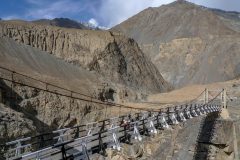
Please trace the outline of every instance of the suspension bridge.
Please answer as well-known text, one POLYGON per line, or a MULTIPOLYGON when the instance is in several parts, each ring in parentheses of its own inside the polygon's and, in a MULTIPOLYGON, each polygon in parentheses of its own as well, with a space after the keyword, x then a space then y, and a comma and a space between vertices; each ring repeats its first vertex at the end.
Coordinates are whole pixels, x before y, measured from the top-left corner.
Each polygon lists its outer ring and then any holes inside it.
MULTIPOLYGON (((67 128, 63 128, 46 133, 42 133, 31 137, 24 137, 2 144, 6 149, 5 157, 8 159, 24 159, 64 159, 90 159, 93 154, 96 153, 105 154, 106 148, 111 148, 117 151, 121 151, 122 147, 122 143, 126 143, 130 144, 139 141, 139 142, 144 141, 144 137, 157 135, 162 130, 171 128, 172 125, 177 125, 185 122, 190 119, 201 116, 205 116, 212 113, 221 112, 222 108, 227 108, 227 97, 225 89, 215 91, 206 89, 194 99, 184 103, 173 105, 158 109, 154 108, 138 108, 106 101, 102 101, 94 97, 66 89, 62 87, 39 80, 3 67, 0 67, 0 69, 4 71, 0 76, 1 80, 11 83, 11 91, 15 85, 25 86, 60 96, 66 97, 72 100, 78 100, 97 104, 105 106, 105 111, 113 107, 119 109, 118 115, 111 114, 106 118, 101 120, 67 128), (36 86, 35 83, 29 83, 29 81, 19 80, 18 76, 24 77, 24 79, 35 81, 42 84, 42 88, 40 85, 36 86), (129 112, 121 112, 122 108, 129 112), (50 90, 51 86, 55 88, 54 90, 50 90), (57 92, 56 88, 59 89, 57 92), (8 73, 6 77, 6 72, 8 73)), ((1 90, 5 90, 2 87, 1 90)))

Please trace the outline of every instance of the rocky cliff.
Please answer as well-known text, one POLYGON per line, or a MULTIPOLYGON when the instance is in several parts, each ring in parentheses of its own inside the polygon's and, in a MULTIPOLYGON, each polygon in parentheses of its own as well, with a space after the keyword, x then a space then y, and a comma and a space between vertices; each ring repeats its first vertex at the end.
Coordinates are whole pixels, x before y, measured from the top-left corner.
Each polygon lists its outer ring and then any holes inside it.
POLYGON ((41 25, 37 25, 32 23, 11 21, 4 21, 0 23, 0 36, 12 38, 16 41, 39 49, 47 52, 70 63, 91 71, 95 71, 104 77, 116 83, 119 83, 133 88, 137 90, 152 92, 161 92, 169 90, 169 85, 164 80, 159 72, 148 58, 142 52, 134 40, 112 32, 106 31, 94 31, 86 30, 68 29, 49 26, 41 25))
POLYGON ((155 8, 149 8, 132 17, 118 25, 112 28, 112 30, 121 32, 135 39, 139 44, 141 48, 150 58, 167 81, 177 87, 181 87, 190 84, 197 84, 223 81, 236 78, 239 74, 239 60, 240 56, 238 52, 239 48, 239 40, 240 36, 239 31, 240 18, 235 17, 230 19, 230 13, 213 10, 184 1, 177 1, 170 4, 155 8))

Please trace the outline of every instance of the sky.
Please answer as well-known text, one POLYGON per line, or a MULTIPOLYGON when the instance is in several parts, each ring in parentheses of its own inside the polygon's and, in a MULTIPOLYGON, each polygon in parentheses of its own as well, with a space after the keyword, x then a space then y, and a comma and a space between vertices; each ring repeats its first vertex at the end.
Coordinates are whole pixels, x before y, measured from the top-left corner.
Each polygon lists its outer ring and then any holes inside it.
MULTIPOLYGON (((0 18, 7 20, 12 19, 34 20, 39 19, 51 19, 60 17, 73 19, 79 21, 84 22, 88 22, 96 26, 103 26, 109 28, 118 24, 141 11, 149 7, 156 7, 173 2, 175 0, 0 0, 0 18)), ((208 7, 221 9, 229 11, 236 11, 240 12, 240 0, 188 0, 188 1, 201 5, 208 7)))

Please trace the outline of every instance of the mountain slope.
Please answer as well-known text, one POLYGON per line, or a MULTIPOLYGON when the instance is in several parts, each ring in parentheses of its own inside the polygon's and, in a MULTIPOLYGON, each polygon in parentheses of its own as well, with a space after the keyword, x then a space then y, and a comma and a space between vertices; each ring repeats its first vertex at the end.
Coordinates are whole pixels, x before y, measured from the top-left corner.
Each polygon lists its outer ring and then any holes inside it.
POLYGON ((149 8, 130 18, 126 21, 118 25, 113 28, 115 30, 119 30, 127 33, 141 43, 147 43, 152 41, 156 41, 165 42, 174 39, 184 37, 184 38, 200 36, 201 37, 211 35, 225 35, 234 34, 234 32, 226 26, 224 25, 222 21, 218 19, 216 15, 209 11, 201 7, 188 2, 182 1, 178 1, 172 3, 168 5, 162 6, 158 8, 149 8))
POLYGON ((151 59, 166 80, 177 87, 181 87, 190 83, 205 83, 228 80, 237 77, 239 74, 239 63, 237 59, 239 55, 238 51, 239 47, 239 32, 228 25, 223 20, 219 14, 217 14, 210 9, 184 1, 178 1, 156 8, 149 8, 130 18, 124 22, 112 28, 112 30, 121 32, 135 39, 139 44, 141 48, 151 59))
POLYGON ((164 80, 159 72, 152 63, 142 52, 135 41, 118 34, 107 31, 81 30, 77 29, 69 29, 56 27, 45 25, 38 25, 31 23, 15 21, 4 21, 0 23, 0 36, 11 38, 20 43, 26 44, 47 52, 70 63, 81 67, 85 69, 97 72, 107 79, 109 79, 115 83, 119 83, 137 90, 148 92, 161 92, 169 90, 169 85, 164 80))
MULTIPOLYGON (((94 90, 97 90, 97 84, 105 82, 102 80, 95 74, 85 70, 79 67, 74 66, 68 63, 58 59, 52 55, 47 54, 47 53, 31 47, 29 46, 17 44, 15 41, 7 38, 0 38, 0 63, 2 67, 9 68, 17 72, 20 72, 28 75, 32 77, 38 77, 38 79, 61 86, 77 91, 80 91, 88 95, 92 94, 94 90), (72 85, 76 83, 78 85, 72 85)), ((4 73, 3 74, 4 77, 4 73)))

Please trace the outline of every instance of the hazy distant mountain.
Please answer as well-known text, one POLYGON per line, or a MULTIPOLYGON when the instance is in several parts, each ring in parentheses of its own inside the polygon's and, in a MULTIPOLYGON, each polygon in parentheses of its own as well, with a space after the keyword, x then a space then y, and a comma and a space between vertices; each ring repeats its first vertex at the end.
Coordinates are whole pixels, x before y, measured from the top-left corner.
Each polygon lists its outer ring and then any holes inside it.
POLYGON ((55 26, 69 28, 84 29, 89 29, 88 27, 81 23, 67 18, 56 18, 51 20, 47 19, 43 19, 32 21, 33 23, 40 24, 55 26))
POLYGON ((235 11, 226 11, 218 9, 209 9, 211 10, 215 13, 219 15, 220 16, 222 16, 226 18, 230 18, 236 20, 240 20, 240 13, 235 11))
POLYGON ((239 52, 240 48, 240 25, 237 12, 227 12, 219 10, 202 7, 186 1, 180 0, 167 5, 155 8, 149 8, 132 17, 118 25, 112 28, 112 30, 119 31, 135 39, 139 44, 142 49, 151 59, 163 75, 166 80, 179 87, 193 83, 207 83, 232 79, 240 75, 240 56, 239 52))
POLYGON ((83 29, 98 30, 107 30, 108 28, 101 26, 96 26, 88 22, 80 22, 67 18, 56 18, 51 20, 49 19, 41 19, 33 21, 32 22, 36 24, 48 25, 60 27, 69 28, 83 29))
POLYGON ((224 23, 226 25, 232 29, 238 32, 240 32, 240 14, 239 12, 229 11, 225 11, 217 9, 209 9, 212 11, 217 15, 218 15, 218 16, 224 23))

